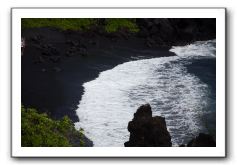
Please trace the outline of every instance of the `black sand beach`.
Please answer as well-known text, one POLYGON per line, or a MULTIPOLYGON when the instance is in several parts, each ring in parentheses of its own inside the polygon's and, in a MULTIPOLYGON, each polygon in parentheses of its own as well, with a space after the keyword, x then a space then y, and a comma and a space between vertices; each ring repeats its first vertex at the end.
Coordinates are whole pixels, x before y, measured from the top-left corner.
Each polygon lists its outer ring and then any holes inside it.
POLYGON ((52 28, 35 28, 33 29, 26 29, 22 31, 22 36, 26 41, 26 45, 22 59, 22 104, 28 107, 32 107, 36 108, 41 112, 45 112, 51 116, 52 118, 59 119, 66 115, 70 117, 75 122, 79 120, 75 111, 83 93, 82 83, 95 79, 101 71, 107 70, 112 68, 119 64, 129 61, 141 58, 150 58, 176 55, 168 51, 170 47, 149 47, 145 38, 133 36, 129 36, 118 34, 107 36, 92 32, 84 33, 72 31, 62 31, 52 28))
MULTIPOLYGON (((79 30, 72 30, 56 28, 55 26, 44 27, 26 27, 22 28, 21 35, 23 42, 21 61, 21 101, 23 106, 27 108, 31 107, 36 109, 41 113, 45 113, 51 118, 59 120, 68 115, 74 124, 80 120, 80 114, 76 114, 76 110, 84 92, 83 83, 96 79, 101 72, 112 69, 118 65, 129 61, 161 57, 175 56, 175 54, 169 51, 172 46, 181 46, 190 44, 196 41, 204 41, 216 38, 216 19, 176 19, 172 18, 162 19, 145 18, 143 19, 133 19, 133 25, 137 26, 138 31, 129 31, 128 28, 120 28, 112 32, 105 31, 105 25, 106 19, 97 20, 98 24, 87 29, 85 27, 79 30)), ((84 135, 81 136, 86 146, 93 146, 93 142, 84 135)), ((77 136, 69 137, 74 146, 81 146, 77 136)), ((200 67, 191 66, 187 68, 190 73, 195 72, 200 67)), ((201 80, 210 82, 213 80, 205 79, 206 75, 201 76, 201 80)), ((206 134, 201 134, 200 139, 206 134)), ((47 19, 47 21, 52 21, 52 19, 47 19)), ((114 22, 116 26, 118 20, 114 22)), ((83 122, 83 117, 81 117, 81 122, 83 122)), ((126 21, 122 24, 127 25, 126 21)), ((30 19, 31 23, 35 22, 30 19)), ((94 102, 98 101, 97 98, 94 102)))

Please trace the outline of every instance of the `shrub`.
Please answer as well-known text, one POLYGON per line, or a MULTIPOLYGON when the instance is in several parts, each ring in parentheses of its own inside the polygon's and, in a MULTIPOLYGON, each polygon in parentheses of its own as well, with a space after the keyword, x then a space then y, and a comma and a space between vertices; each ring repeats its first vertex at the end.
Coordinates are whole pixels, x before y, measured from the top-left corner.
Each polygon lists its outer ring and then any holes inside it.
POLYGON ((125 18, 100 18, 102 19, 96 18, 23 18, 21 21, 22 28, 31 28, 50 27, 54 27, 63 30, 79 30, 83 31, 85 30, 89 30, 94 27, 99 27, 104 30, 104 31, 109 33, 118 31, 121 29, 126 29, 130 32, 138 32, 139 28, 137 27, 135 19, 125 18))
POLYGON ((86 19, 66 18, 23 18, 21 21, 22 28, 31 28, 48 27, 53 27, 64 30, 81 30, 88 29, 93 25, 94 25, 96 21, 93 19, 86 19))
POLYGON ((74 136, 78 138, 79 137, 78 141, 79 141, 81 145, 79 146, 84 146, 84 144, 82 138, 84 136, 81 130, 79 131, 76 130, 72 121, 66 116, 63 119, 59 120, 54 120, 50 118, 47 114, 43 113, 44 114, 40 114, 34 109, 30 108, 26 108, 22 106, 21 111, 21 143, 22 147, 70 147, 74 145, 70 142, 72 137, 74 136))
POLYGON ((110 19, 106 19, 106 24, 105 28, 106 32, 115 32, 121 29, 125 29, 124 28, 131 32, 138 32, 139 30, 135 22, 135 19, 119 18, 112 18, 110 19))

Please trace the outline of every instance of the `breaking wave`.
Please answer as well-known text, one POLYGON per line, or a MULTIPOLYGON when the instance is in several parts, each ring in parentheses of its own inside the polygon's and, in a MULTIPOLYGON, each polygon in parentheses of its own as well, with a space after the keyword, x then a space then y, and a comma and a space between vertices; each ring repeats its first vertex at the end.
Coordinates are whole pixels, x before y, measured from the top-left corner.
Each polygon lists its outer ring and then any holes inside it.
POLYGON ((148 103, 152 106, 153 116, 159 115, 165 117, 168 130, 171 135, 173 145, 185 143, 200 132, 207 132, 208 130, 202 116, 209 115, 214 115, 210 111, 209 107, 211 102, 215 102, 215 98, 210 97, 210 89, 208 84, 203 82, 199 77, 188 71, 187 66, 192 64, 196 60, 215 59, 215 39, 208 41, 199 41, 189 45, 172 47, 170 51, 175 53, 177 56, 166 57, 147 59, 127 62, 119 65, 109 70, 101 72, 97 78, 89 82, 83 83, 84 93, 78 106, 77 113, 81 121, 75 124, 76 128, 83 128, 86 135, 94 142, 94 146, 112 147, 117 146, 124 146, 124 142, 128 141, 129 137, 129 133, 127 130, 128 121, 132 120, 134 113, 140 105, 148 103))

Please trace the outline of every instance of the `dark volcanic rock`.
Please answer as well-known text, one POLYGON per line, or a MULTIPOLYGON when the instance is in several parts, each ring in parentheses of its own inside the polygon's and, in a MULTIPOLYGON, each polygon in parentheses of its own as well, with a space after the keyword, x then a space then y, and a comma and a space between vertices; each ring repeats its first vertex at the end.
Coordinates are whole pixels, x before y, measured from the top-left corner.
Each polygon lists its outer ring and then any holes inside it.
POLYGON ((49 58, 50 60, 51 61, 55 63, 59 62, 61 58, 60 56, 53 56, 49 58))
MULTIPOLYGON (((151 108, 149 104, 148 104, 140 106, 135 114, 134 112, 134 116, 133 120, 128 123, 128 131, 130 132, 130 136, 129 141, 125 142, 124 145, 126 147, 172 147, 171 138, 166 126, 165 118, 158 116, 152 117, 152 113, 151 108)), ((179 147, 216 147, 216 143, 212 136, 207 134, 201 133, 200 132, 198 136, 197 137, 192 139, 187 145, 182 143, 179 147)))
POLYGON ((38 44, 43 42, 43 36, 41 35, 36 35, 31 38, 31 39, 34 43, 38 44))
POLYGON ((53 70, 56 72, 61 72, 62 70, 62 69, 58 67, 54 67, 53 70))
POLYGON ((152 37, 155 42, 156 40, 156 44, 151 44, 147 43, 148 47, 160 46, 167 45, 165 46, 182 45, 188 44, 191 42, 199 40, 207 40, 212 39, 216 37, 216 19, 208 18, 203 19, 195 18, 188 19, 188 18, 183 19, 171 18, 148 18, 142 19, 144 18, 140 18, 135 20, 140 30, 138 34, 138 36, 147 38, 152 37))
POLYGON ((45 61, 43 57, 42 56, 38 56, 38 58, 33 62, 36 64, 40 63, 44 63, 45 61))
POLYGON ((172 145, 171 141, 171 137, 168 131, 167 130, 166 125, 165 118, 158 116, 152 117, 152 113, 151 108, 149 104, 148 104, 140 106, 137 111, 134 115, 134 116, 133 120, 129 122, 128 127, 128 131, 130 132, 130 136, 129 141, 124 143, 125 147, 171 147, 172 145))
POLYGON ((80 44, 78 42, 70 40, 67 40, 66 43, 67 44, 71 46, 78 46, 80 44))
POLYGON ((202 133, 198 133, 200 134, 195 138, 190 141, 187 145, 187 147, 216 147, 216 143, 211 135, 206 134, 202 133))

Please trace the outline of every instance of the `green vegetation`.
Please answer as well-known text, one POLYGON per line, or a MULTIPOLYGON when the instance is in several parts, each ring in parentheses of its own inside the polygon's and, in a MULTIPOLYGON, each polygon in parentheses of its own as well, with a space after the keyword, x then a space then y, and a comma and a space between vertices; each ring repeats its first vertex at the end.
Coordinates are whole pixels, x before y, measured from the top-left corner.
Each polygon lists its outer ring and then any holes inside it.
POLYGON ((22 105, 21 112, 21 143, 22 147, 69 147, 74 146, 73 142, 72 141, 76 139, 79 142, 80 146, 84 146, 84 143, 82 139, 83 134, 83 130, 78 131, 74 128, 74 124, 73 123, 68 117, 64 117, 63 119, 59 120, 54 120, 47 116, 47 114, 39 114, 35 109, 29 108, 24 108, 22 105))
POLYGON ((121 29, 126 29, 130 31, 131 32, 138 32, 139 30, 139 29, 136 24, 135 21, 135 19, 122 19, 114 18, 112 19, 106 19, 106 23, 105 30, 108 32, 115 32, 121 29))
POLYGON ((95 27, 98 27, 109 33, 118 31, 121 29, 126 29, 130 32, 134 33, 139 31, 139 29, 136 24, 135 19, 123 18, 117 18, 103 19, 96 18, 98 19, 90 18, 23 18, 21 24, 22 22, 22 28, 29 28, 50 27, 54 27, 63 30, 83 30, 81 31, 89 30, 95 27))
POLYGON ((58 28, 64 30, 82 30, 90 28, 96 21, 93 19, 83 19, 65 18, 23 18, 22 21, 22 28, 30 28, 47 27, 53 27, 58 28))

